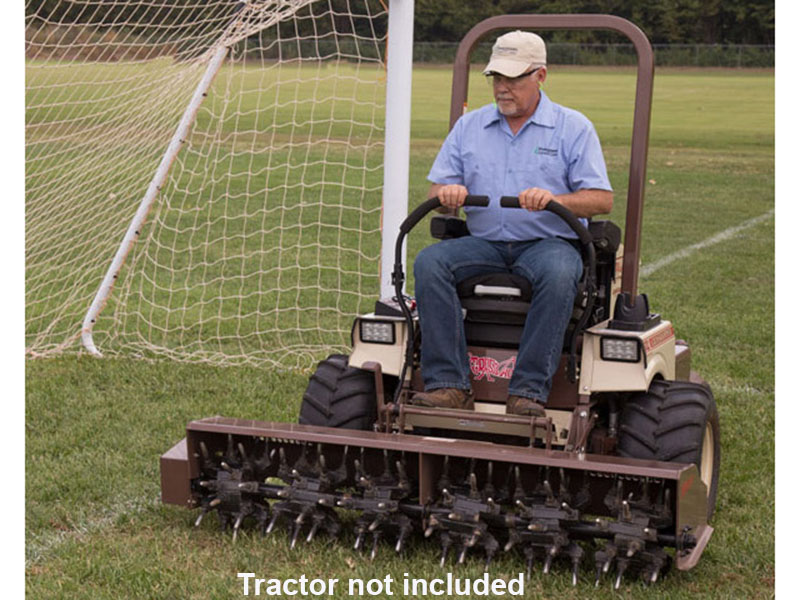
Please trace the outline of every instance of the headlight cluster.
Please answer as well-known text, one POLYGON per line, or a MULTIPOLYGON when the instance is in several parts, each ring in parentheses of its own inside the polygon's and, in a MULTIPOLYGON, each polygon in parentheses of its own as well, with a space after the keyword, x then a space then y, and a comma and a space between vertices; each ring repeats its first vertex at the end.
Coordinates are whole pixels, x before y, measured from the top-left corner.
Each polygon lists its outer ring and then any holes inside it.
POLYGON ((640 340, 637 338, 623 338, 601 337, 601 356, 603 360, 627 362, 639 362, 640 358, 640 340))
POLYGON ((395 344, 395 323, 388 321, 360 320, 360 341, 369 343, 390 344, 395 344))

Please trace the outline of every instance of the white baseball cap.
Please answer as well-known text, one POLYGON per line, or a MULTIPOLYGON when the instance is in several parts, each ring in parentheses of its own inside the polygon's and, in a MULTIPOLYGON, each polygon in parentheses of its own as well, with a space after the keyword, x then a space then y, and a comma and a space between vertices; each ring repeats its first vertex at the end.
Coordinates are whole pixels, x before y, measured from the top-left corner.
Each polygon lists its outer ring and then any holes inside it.
POLYGON ((517 30, 498 37, 493 47, 490 60, 483 72, 486 75, 495 73, 509 77, 516 77, 521 75, 531 67, 540 67, 546 65, 546 49, 544 40, 537 34, 517 30))

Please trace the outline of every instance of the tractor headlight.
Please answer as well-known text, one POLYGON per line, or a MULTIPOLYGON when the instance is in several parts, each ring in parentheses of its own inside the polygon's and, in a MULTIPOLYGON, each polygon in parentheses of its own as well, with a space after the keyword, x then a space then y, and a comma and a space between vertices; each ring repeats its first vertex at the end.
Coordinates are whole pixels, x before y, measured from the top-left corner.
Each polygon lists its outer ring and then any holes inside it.
POLYGON ((395 344, 395 323, 388 321, 360 320, 360 340, 363 342, 385 344, 395 344))
POLYGON ((601 337, 601 356, 603 360, 629 362, 639 362, 640 358, 640 340, 637 338, 623 338, 601 337))

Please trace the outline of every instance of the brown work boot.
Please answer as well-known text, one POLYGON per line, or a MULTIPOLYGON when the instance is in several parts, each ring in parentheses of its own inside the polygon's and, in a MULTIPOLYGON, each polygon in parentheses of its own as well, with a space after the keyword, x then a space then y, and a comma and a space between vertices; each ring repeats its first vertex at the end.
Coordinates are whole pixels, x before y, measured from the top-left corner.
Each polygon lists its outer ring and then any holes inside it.
POLYGON ((506 405, 506 413, 531 417, 545 417, 546 413, 543 405, 536 400, 525 397, 514 395, 508 397, 506 405))
POLYGON ((473 394, 469 391, 455 388, 439 388, 428 392, 420 392, 415 394, 411 399, 411 403, 415 405, 427 407, 452 409, 473 410, 474 406, 473 394))

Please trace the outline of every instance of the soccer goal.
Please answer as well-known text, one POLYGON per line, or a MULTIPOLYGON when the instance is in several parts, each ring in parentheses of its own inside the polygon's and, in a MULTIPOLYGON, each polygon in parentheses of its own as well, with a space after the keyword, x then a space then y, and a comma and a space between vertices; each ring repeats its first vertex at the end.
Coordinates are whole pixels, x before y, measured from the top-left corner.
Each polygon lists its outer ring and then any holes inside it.
POLYGON ((408 122, 410 95, 410 52, 396 51, 400 80, 387 75, 387 45, 410 40, 411 0, 291 0, 166 0, 162 1, 27 0, 26 15, 26 354, 32 357, 74 351, 232 364, 272 365, 287 368, 309 366, 323 353, 348 346, 353 314, 369 311, 377 294, 390 289, 380 228, 394 226, 407 212, 408 122), (396 12, 404 14, 403 30, 390 23, 396 12), (387 85, 397 92, 387 96, 402 105, 386 108, 387 85), (385 143, 393 128, 399 132, 398 144, 385 143), (385 173, 384 160, 395 160, 399 167, 385 173), (400 117, 395 125, 386 121, 387 111, 400 117))

